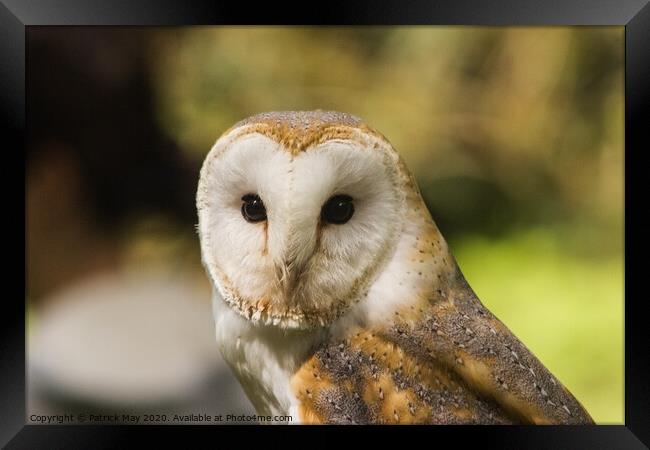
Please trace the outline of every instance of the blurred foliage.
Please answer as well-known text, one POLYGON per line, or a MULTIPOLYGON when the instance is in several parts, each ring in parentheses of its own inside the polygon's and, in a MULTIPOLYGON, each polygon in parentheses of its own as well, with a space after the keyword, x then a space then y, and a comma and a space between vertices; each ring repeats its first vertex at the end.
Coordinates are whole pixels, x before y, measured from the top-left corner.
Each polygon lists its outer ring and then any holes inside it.
POLYGON ((622 214, 623 134, 623 27, 484 28, 478 27, 425 27, 313 28, 245 27, 166 30, 159 32, 153 54, 162 121, 187 150, 202 157, 221 133, 240 119, 260 111, 302 109, 337 109, 359 115, 389 138, 416 175, 433 214, 446 235, 468 231, 497 234, 507 232, 512 227, 593 215, 597 221, 616 226, 622 214))
POLYGON ((221 27, 158 31, 154 36, 152 56, 161 122, 193 157, 201 159, 221 133, 246 116, 268 110, 334 109, 357 114, 388 137, 416 176, 434 218, 452 246, 463 272, 486 305, 502 319, 575 394, 599 423, 623 423, 623 161, 624 93, 623 84, 624 28, 618 27, 489 28, 485 27, 369 27, 345 28, 221 27))

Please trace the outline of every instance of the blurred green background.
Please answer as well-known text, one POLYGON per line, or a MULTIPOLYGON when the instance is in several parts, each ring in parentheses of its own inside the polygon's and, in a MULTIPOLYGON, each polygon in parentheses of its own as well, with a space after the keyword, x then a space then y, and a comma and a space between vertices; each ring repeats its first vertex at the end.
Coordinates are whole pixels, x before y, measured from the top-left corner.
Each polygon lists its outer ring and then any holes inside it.
MULTIPOLYGON (((237 121, 255 113, 273 110, 333 109, 359 115, 389 139, 415 175, 434 218, 450 245, 464 274, 485 305, 499 317, 579 399, 598 423, 623 423, 623 292, 624 27, 293 27, 194 27, 182 28, 78 30, 33 32, 27 43, 43 46, 42 57, 63 52, 71 65, 80 66, 74 76, 61 76, 82 91, 71 98, 59 99, 58 114, 72 109, 71 119, 57 127, 72 129, 67 137, 51 130, 32 140, 32 167, 62 170, 62 179, 43 186, 43 172, 28 169, 28 300, 36 306, 66 285, 83 279, 90 272, 166 265, 205 285, 199 258, 193 196, 201 161, 220 134, 237 121), (42 205, 65 199, 64 193, 75 199, 66 219, 42 217, 42 205), (82 223, 70 233, 47 225, 48 221, 82 223), (87 131, 84 139, 76 138, 80 125, 87 131), (113 139, 103 152, 97 144, 113 139)), ((44 113, 31 130, 56 129, 49 106, 40 105, 44 113)), ((53 68, 30 82, 44 88, 43 99, 52 94, 53 68)))

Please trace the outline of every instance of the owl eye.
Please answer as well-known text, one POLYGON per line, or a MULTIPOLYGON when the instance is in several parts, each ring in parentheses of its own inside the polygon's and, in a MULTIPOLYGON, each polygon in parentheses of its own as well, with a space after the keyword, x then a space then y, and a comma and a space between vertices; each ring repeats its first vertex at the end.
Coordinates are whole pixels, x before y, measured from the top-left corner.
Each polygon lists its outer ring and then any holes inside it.
POLYGON ((258 195, 254 194, 247 194, 242 197, 243 203, 241 209, 242 214, 246 221, 253 223, 262 221, 267 219, 266 210, 264 205, 262 201, 258 195))
POLYGON ((354 207, 351 196, 346 195, 335 195, 326 202, 322 208, 321 215, 321 219, 326 222, 334 224, 343 224, 349 221, 354 213, 354 207))

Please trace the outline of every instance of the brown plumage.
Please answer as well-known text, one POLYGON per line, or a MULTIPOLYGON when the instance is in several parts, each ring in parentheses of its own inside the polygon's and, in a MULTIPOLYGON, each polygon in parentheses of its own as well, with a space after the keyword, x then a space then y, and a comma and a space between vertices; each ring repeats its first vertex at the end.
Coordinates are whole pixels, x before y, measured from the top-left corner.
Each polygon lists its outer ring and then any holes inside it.
POLYGON ((357 135, 357 130, 383 138, 381 134, 368 126, 359 118, 349 114, 333 111, 317 111, 288 111, 263 113, 252 116, 237 123, 228 131, 239 129, 239 136, 244 134, 257 133, 267 136, 281 144, 281 148, 290 152, 294 155, 325 141, 335 139, 354 139, 357 135))
POLYGON ((459 272, 419 305, 404 311, 396 311, 394 323, 375 329, 352 329, 346 337, 323 344, 300 369, 292 380, 292 386, 300 402, 301 420, 311 423, 401 423, 482 424, 591 424, 593 420, 576 399, 506 327, 481 304, 459 272))

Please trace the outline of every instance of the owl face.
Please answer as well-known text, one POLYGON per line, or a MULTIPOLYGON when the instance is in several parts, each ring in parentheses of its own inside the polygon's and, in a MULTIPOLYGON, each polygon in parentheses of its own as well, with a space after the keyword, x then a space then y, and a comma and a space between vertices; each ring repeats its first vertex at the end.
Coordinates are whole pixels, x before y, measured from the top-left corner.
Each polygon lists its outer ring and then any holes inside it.
POLYGON ((309 113, 284 113, 254 117, 232 128, 219 139, 206 158, 201 173, 197 198, 202 256, 208 274, 224 300, 235 310, 251 321, 287 328, 312 328, 327 325, 362 298, 368 285, 395 246, 403 215, 404 203, 396 153, 382 137, 361 126, 357 119, 340 114, 313 112, 309 113))

